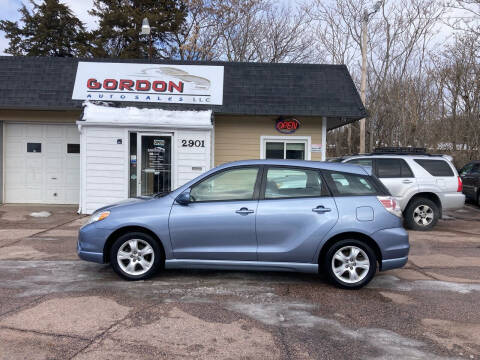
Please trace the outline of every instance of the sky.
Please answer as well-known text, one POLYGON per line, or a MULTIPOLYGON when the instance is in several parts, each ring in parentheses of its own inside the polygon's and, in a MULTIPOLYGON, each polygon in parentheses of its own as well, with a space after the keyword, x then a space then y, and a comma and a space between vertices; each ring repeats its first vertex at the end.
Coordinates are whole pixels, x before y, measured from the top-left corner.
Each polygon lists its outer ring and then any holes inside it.
MULTIPOLYGON (((96 27, 95 19, 87 13, 93 6, 93 0, 62 0, 62 2, 68 5, 73 12, 85 25, 88 29, 92 29, 96 27)), ((18 9, 22 7, 22 3, 26 4, 28 8, 32 8, 29 0, 0 0, 0 19, 7 19, 13 21, 15 21, 19 19, 18 9)), ((443 42, 451 37, 452 31, 447 25, 440 27, 440 42, 443 42)), ((8 42, 5 38, 4 33, 0 31, 0 55, 5 55, 3 50, 8 46, 8 42)), ((285 4, 294 6, 297 0, 280 0, 285 4)), ((461 15, 458 11, 453 15, 461 15)))

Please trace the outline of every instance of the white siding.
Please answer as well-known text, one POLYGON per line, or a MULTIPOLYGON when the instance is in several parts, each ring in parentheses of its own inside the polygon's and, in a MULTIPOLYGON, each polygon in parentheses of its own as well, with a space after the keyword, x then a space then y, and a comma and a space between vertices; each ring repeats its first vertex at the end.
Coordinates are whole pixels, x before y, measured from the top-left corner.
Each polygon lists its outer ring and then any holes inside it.
POLYGON ((128 190, 128 180, 125 176, 127 161, 125 154, 127 143, 125 136, 126 132, 123 128, 107 127, 90 127, 86 126, 82 128, 82 145, 84 145, 83 153, 85 157, 84 162, 85 167, 83 176, 85 184, 82 196, 82 212, 90 214, 100 207, 120 201, 127 198, 128 190), (118 139, 122 140, 122 144, 117 144, 118 139))
POLYGON ((211 130, 206 131, 184 130, 179 130, 175 133, 176 143, 174 151, 175 155, 176 179, 174 186, 178 187, 193 179, 211 168, 211 130), (182 145, 182 140, 191 141, 203 141, 205 146, 203 147, 191 147, 182 145))
MULTIPOLYGON (((100 207, 124 200, 128 197, 129 163, 128 132, 146 133, 150 132, 157 133, 152 129, 130 128, 114 126, 81 126, 82 179, 81 208, 82 213, 90 214, 100 207), (122 144, 117 144, 117 139, 122 139, 122 144)), ((162 132, 172 133, 173 137, 172 150, 172 187, 176 188, 193 179, 211 168, 211 154, 212 148, 211 129, 206 130, 176 129, 161 129, 162 132), (191 141, 203 141, 204 147, 188 146, 183 146, 182 140, 191 141)))

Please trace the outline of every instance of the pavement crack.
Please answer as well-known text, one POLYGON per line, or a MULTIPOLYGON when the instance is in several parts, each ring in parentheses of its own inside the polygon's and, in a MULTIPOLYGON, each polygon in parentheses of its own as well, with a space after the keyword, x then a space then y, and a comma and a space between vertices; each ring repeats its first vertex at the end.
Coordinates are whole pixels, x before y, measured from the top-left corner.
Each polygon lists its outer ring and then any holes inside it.
POLYGON ((413 269, 418 272, 427 277, 433 280, 441 281, 440 279, 428 273, 422 268, 413 262, 411 258, 409 258, 409 264, 411 264, 413 269))
POLYGON ((29 307, 32 305, 40 303, 44 298, 48 296, 49 295, 43 295, 41 296, 40 296, 27 303, 21 305, 13 309, 12 309, 0 314, 0 319, 10 314, 29 307))
POLYGON ((287 360, 289 360, 293 359, 291 351, 286 339, 285 329, 283 327, 279 327, 278 332, 279 330, 280 337, 279 335, 280 341, 284 349, 284 352, 287 360))
POLYGON ((0 245, 0 249, 14 245, 26 239, 35 239, 35 237, 39 235, 58 228, 78 220, 78 218, 74 218, 76 219, 71 219, 68 221, 55 226, 41 231, 28 236, 23 238, 18 239, 6 244, 0 245))
POLYGON ((151 305, 133 312, 118 320, 113 323, 106 329, 92 338, 88 339, 88 343, 83 347, 80 349, 70 357, 69 356, 69 360, 73 359, 86 350, 98 340, 102 340, 105 336, 107 334, 115 327, 124 321, 134 316, 139 313, 154 307, 161 304, 161 302, 157 302, 157 303, 151 305))
POLYGON ((26 333, 32 333, 37 335, 41 335, 53 337, 68 338, 85 341, 89 341, 91 339, 75 335, 68 334, 52 333, 35 330, 29 330, 20 328, 5 326, 0 326, 1 329, 4 329, 26 333))

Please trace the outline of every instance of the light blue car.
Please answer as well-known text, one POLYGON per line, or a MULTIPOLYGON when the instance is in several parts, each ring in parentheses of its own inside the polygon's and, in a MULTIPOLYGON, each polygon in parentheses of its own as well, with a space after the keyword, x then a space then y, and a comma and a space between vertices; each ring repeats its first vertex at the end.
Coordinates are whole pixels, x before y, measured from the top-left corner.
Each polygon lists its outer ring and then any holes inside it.
POLYGON ((377 269, 386 270, 406 265, 409 248, 408 235, 402 226, 401 210, 382 183, 372 175, 370 168, 354 165, 294 160, 252 160, 225 164, 211 170, 170 193, 132 199, 97 210, 79 231, 78 254, 81 259, 102 263, 111 263, 114 270, 125 279, 136 280, 148 278, 162 268, 219 269, 243 270, 292 271, 316 273, 323 269, 334 284, 346 288, 360 288, 372 279, 377 269))

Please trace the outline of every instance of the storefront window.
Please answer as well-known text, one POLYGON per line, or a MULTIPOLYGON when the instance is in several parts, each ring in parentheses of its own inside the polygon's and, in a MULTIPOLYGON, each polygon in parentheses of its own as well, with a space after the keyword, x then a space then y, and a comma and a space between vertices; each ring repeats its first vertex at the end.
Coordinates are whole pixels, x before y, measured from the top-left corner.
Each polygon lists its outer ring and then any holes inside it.
POLYGON ((266 145, 266 158, 269 159, 284 159, 284 143, 282 142, 267 142, 266 145))
POLYGON ((293 159, 306 160, 306 142, 292 142, 287 140, 285 141, 265 141, 265 159, 293 159))

